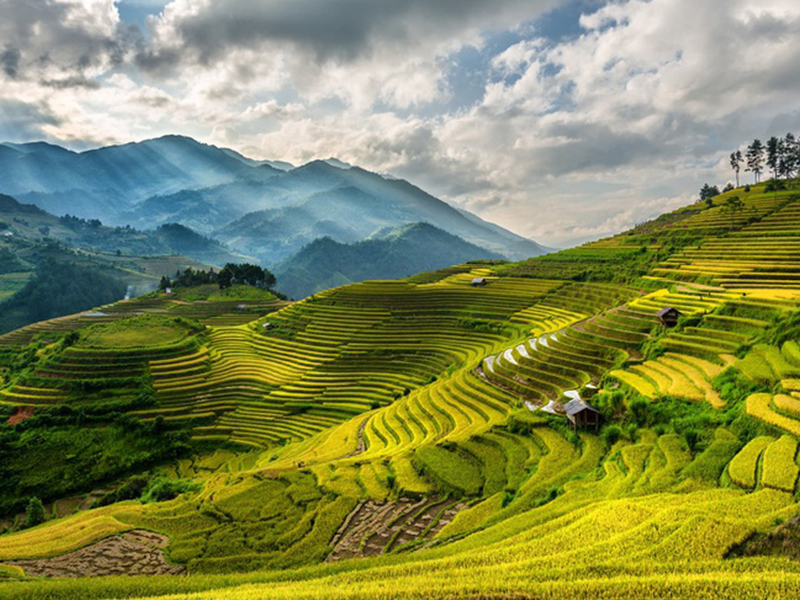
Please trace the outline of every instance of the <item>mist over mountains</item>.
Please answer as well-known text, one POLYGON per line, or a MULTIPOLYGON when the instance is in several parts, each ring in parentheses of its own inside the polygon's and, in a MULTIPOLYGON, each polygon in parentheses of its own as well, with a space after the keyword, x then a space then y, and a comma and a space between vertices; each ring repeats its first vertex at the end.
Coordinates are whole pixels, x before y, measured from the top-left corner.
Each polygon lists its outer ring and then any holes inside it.
MULTIPOLYGON (((0 144, 0 191, 58 216, 67 214, 89 220, 99 219, 104 225, 127 226, 144 231, 175 223, 224 244, 231 253, 247 256, 270 268, 291 263, 290 259, 306 246, 325 237, 337 244, 337 249, 363 241, 380 232, 421 222, 433 226, 419 230, 413 240, 424 248, 426 237, 436 235, 436 245, 450 239, 452 252, 433 253, 431 269, 453 264, 441 261, 489 258, 523 259, 548 251, 537 243, 447 204, 404 180, 385 177, 334 159, 314 161, 296 168, 287 163, 253 160, 229 149, 217 148, 180 135, 78 152, 42 142, 0 144), (451 235, 444 239, 435 229, 451 235)), ((205 254, 198 259, 218 264, 203 243, 205 254)), ((372 268, 365 269, 377 277, 395 276, 372 268)), ((406 271, 414 272, 410 259, 406 271)), ((182 229, 182 238, 191 235, 182 229)))

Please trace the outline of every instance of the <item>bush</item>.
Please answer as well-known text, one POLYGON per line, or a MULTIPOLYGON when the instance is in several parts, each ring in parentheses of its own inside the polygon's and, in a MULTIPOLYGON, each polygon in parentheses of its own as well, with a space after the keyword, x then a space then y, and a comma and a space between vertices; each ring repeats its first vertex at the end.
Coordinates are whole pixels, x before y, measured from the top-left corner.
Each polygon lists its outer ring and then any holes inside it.
POLYGON ((608 447, 612 446, 622 437, 623 433, 622 429, 616 425, 611 425, 605 427, 602 432, 601 437, 608 447))
POLYGON ((195 491, 199 486, 195 483, 183 480, 173 480, 163 476, 152 478, 140 498, 142 503, 160 502, 173 499, 179 495, 188 492, 195 491))
POLYGON ((24 524, 24 528, 28 528, 33 527, 42 523, 45 521, 44 507, 41 500, 37 497, 32 497, 29 502, 26 509, 26 518, 24 524))

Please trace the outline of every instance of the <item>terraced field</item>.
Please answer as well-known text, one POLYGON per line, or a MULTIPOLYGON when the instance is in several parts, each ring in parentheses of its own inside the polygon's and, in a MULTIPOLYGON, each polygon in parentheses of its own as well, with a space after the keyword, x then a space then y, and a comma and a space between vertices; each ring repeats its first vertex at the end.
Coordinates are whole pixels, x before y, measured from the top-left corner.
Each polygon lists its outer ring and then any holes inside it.
POLYGON ((73 514, 0 537, 0 599, 80 597, 282 598, 509 597, 566 598, 643 598, 792 597, 800 595, 799 568, 781 540, 797 535, 800 414, 800 261, 791 252, 794 241, 800 242, 800 202, 793 190, 766 194, 755 185, 736 211, 720 197, 670 213, 612 238, 523 263, 463 265, 398 281, 371 281, 329 290, 296 304, 182 299, 155 296, 25 328, 0 339, 7 352, 30 358, 30 367, 10 361, 1 391, 3 406, 56 417, 64 406, 88 412, 99 403, 147 397, 124 415, 151 431, 165 426, 190 429, 192 452, 156 466, 164 478, 197 483, 169 501, 122 501, 89 510, 85 503, 73 514), (168 536, 165 554, 146 552, 155 572, 168 565, 190 577, 27 582, 24 569, 56 567, 75 551, 90 565, 89 574, 143 530, 168 536), (604 421, 598 430, 573 429, 563 415, 567 401, 583 398, 594 404, 604 421), (168 343, 150 344, 146 334, 124 336, 131 323, 182 328, 168 343), (656 313, 665 306, 679 309, 681 317, 673 329, 661 325, 656 313), (128 347, 97 344, 100 339, 133 339, 128 347), (486 278, 486 286, 471 286, 474 277, 486 278))

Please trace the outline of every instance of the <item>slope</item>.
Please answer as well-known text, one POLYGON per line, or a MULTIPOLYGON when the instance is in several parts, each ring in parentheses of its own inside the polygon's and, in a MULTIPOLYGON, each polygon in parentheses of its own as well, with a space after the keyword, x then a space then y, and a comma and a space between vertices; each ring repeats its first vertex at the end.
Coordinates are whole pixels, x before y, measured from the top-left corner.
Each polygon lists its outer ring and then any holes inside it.
MULTIPOLYGON (((71 346, 60 341, 57 322, 41 324, 46 338, 31 352, 27 334, 0 338, 14 356, 32 356, 29 365, 5 359, 4 410, 26 420, 4 428, 0 452, 20 452, 22 443, 68 419, 126 423, 128 428, 191 434, 189 453, 162 462, 160 475, 182 490, 164 502, 128 501, 101 489, 106 507, 74 511, 54 497, 46 501, 61 518, 0 537, 0 560, 6 561, 0 598, 156 598, 171 594, 188 598, 369 598, 442 597, 639 598, 794 597, 800 594, 791 540, 797 533, 798 450, 800 369, 800 263, 792 259, 796 231, 797 181, 784 193, 768 193, 759 185, 680 209, 612 238, 518 264, 457 266, 398 281, 370 281, 340 287, 243 322, 234 321, 239 308, 215 301, 175 302, 163 294, 105 308, 106 330, 73 317, 71 346), (114 534, 139 535, 143 529, 168 536, 167 557, 189 577, 112 578, 70 581, 25 581, 27 573, 58 572, 67 560, 74 576, 97 574, 112 556, 101 543, 114 534), (156 349, 107 341, 143 339, 142 327, 165 326, 130 314, 167 311, 176 328, 179 315, 200 315, 211 309, 222 313, 156 349), (601 429, 571 429, 562 405, 577 396, 588 398, 605 419, 601 429), (151 404, 120 408, 124 419, 98 411, 110 398, 133 400, 146 382, 153 387, 151 404), (656 312, 667 305, 684 313, 674 329, 660 326, 656 312), (745 217, 722 209, 734 193, 744 197, 745 217), (776 253, 766 229, 780 234, 784 251, 776 253), (487 279, 483 287, 470 286, 473 276, 487 279)), ((143 572, 141 561, 115 562, 117 572, 143 572)), ((48 466, 57 473, 60 453, 48 466)))
POLYGON ((316 240, 276 267, 276 274, 282 291, 291 297, 302 298, 325 289, 368 279, 399 278, 415 273, 434 270, 456 264, 483 259, 500 259, 499 255, 474 245, 425 223, 418 223, 380 232, 366 240, 350 244, 341 244, 328 237, 316 240))

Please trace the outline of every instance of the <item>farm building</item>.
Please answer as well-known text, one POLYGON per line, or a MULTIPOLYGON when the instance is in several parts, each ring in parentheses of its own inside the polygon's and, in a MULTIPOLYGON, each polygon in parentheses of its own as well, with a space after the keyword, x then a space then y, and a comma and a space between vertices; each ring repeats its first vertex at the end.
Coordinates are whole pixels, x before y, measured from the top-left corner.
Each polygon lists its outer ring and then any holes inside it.
POLYGON ((682 314, 679 310, 673 307, 664 307, 657 312, 656 315, 661 323, 665 327, 674 327, 677 323, 682 314))
POLYGON ((579 399, 573 399, 564 405, 565 414, 574 428, 591 426, 597 429, 600 424, 601 416, 599 412, 585 400, 579 399))
POLYGON ((488 282, 487 282, 486 278, 482 277, 476 277, 472 279, 471 284, 473 286, 483 286, 487 285, 488 282))

